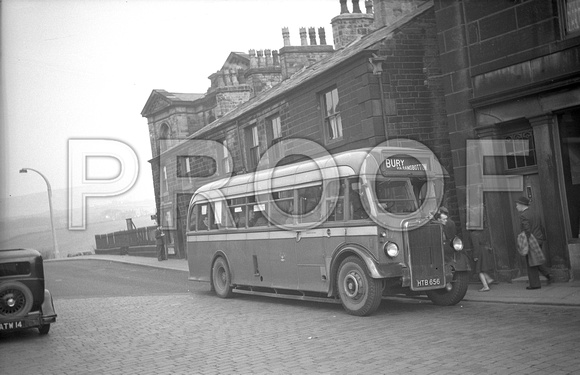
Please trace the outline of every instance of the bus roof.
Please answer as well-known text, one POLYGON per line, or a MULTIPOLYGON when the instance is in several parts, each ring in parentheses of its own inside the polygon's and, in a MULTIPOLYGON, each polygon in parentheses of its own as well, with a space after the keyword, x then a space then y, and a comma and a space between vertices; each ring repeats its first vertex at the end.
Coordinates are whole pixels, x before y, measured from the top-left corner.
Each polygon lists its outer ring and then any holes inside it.
POLYGON ((325 180, 334 178, 356 176, 360 173, 361 165, 371 151, 378 165, 382 160, 382 152, 387 151, 392 155, 413 153, 413 155, 426 153, 422 150, 397 147, 377 147, 373 148, 358 149, 312 159, 305 161, 263 170, 214 181, 200 187, 193 195, 191 203, 208 200, 212 201, 221 200, 224 196, 228 199, 247 195, 251 193, 261 194, 289 189, 320 185, 323 176, 325 180))

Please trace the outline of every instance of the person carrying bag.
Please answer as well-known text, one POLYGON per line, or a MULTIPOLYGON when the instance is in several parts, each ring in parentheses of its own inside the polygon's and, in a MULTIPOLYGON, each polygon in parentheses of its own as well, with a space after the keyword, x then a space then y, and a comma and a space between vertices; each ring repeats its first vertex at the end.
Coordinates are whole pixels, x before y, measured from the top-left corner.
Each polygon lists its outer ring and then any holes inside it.
POLYGON ((525 289, 532 290, 541 288, 541 283, 539 277, 540 273, 546 277, 549 284, 554 280, 548 269, 544 264, 546 260, 542 250, 544 239, 543 230, 539 218, 529 208, 530 202, 528 198, 521 196, 516 202, 516 208, 519 213, 521 232, 518 236, 517 240, 518 246, 518 251, 521 255, 526 257, 528 269, 528 274, 529 286, 525 289))

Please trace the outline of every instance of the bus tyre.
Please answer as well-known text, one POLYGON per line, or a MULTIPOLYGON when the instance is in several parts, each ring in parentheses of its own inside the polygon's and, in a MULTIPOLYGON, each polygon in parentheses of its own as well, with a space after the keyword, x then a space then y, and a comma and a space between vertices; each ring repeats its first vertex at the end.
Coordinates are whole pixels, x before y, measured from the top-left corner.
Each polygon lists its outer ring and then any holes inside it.
POLYGON ((229 268, 227 263, 224 258, 218 257, 215 261, 213 265, 212 274, 212 286, 215 291, 216 295, 222 298, 230 298, 233 294, 231 284, 231 276, 229 268))
POLYGON ((366 268, 366 266, 362 260, 355 256, 351 256, 342 261, 339 267, 337 278, 337 287, 341 302, 344 308, 349 314, 359 316, 366 316, 375 312, 381 303, 382 291, 382 284, 381 280, 372 278, 366 268))
POLYGON ((16 281, 12 281, 0 284, 0 316, 9 318, 25 316, 31 310, 33 303, 33 295, 29 288, 23 283, 16 281))
POLYGON ((469 273, 465 271, 460 272, 455 272, 454 275, 453 280, 451 283, 451 290, 448 291, 446 288, 435 290, 427 291, 427 295, 430 300, 436 305, 443 306, 449 306, 454 305, 461 301, 464 297, 466 293, 468 288, 469 278, 469 273))

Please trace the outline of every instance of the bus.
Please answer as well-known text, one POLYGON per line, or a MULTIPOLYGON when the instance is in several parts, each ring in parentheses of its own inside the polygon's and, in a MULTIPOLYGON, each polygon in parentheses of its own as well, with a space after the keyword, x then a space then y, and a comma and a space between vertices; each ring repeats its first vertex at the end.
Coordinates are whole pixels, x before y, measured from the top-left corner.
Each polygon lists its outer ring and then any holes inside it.
POLYGON ((383 146, 370 149, 362 149, 306 160, 212 182, 200 187, 193 195, 189 204, 186 237, 190 281, 207 282, 218 297, 227 298, 236 293, 341 303, 348 314, 360 316, 371 315, 379 306, 383 296, 402 294, 425 294, 436 305, 453 305, 462 300, 467 290, 470 269, 459 238, 445 239, 442 225, 433 220, 433 214, 439 206, 443 192, 443 173, 435 156, 427 150, 383 146))

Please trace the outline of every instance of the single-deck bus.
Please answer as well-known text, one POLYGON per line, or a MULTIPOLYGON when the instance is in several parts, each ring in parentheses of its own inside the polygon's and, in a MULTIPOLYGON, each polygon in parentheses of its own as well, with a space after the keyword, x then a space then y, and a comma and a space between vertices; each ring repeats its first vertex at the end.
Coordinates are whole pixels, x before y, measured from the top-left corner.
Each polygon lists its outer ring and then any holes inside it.
POLYGON ((254 294, 311 300, 339 301, 348 313, 360 316, 372 314, 378 307, 383 295, 424 292, 434 304, 451 305, 458 303, 466 293, 469 276, 469 265, 463 254, 463 245, 458 238, 445 240, 441 225, 431 220, 442 196, 443 176, 439 164, 432 154, 423 150, 389 147, 378 147, 371 150, 356 150, 236 176, 204 185, 195 192, 190 201, 187 226, 187 250, 190 280, 210 283, 211 287, 219 297, 228 298, 234 293, 254 294))

